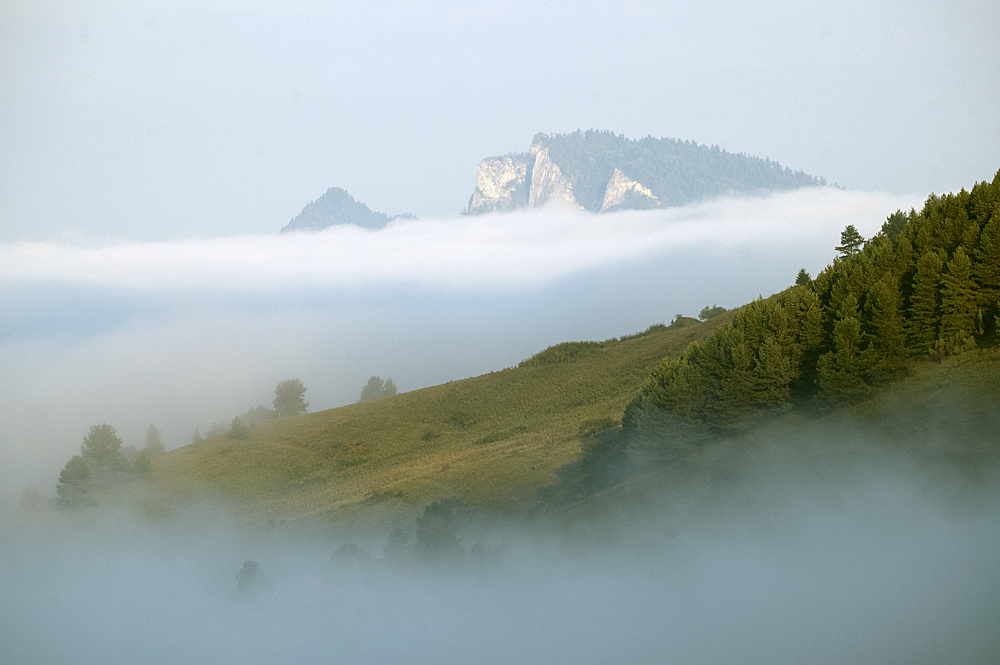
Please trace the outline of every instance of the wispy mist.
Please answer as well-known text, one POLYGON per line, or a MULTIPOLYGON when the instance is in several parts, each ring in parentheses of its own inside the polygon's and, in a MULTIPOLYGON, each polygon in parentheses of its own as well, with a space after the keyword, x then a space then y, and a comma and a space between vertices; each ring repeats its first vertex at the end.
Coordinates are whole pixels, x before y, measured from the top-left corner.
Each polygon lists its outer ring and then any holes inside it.
MULTIPOLYGON (((38 522, 0 524, 0 660, 8 663, 136 663, 219 662, 264 663, 660 663, 989 663, 1000 654, 1000 501, 990 481, 979 485, 906 463, 866 460, 860 464, 796 466, 769 456, 765 464, 743 464, 742 482, 714 481, 696 491, 665 485, 640 507, 580 521, 485 524, 461 534, 464 548, 481 542, 490 555, 441 565, 380 561, 385 532, 239 533, 219 513, 194 511, 155 526, 119 516, 81 517, 72 514, 38 522), (257 561, 270 582, 251 597, 235 596, 236 575, 245 560, 257 561), (344 542, 359 542, 375 553, 374 561, 331 561, 331 553, 344 542)), ((878 444, 866 439, 855 443, 860 450, 878 444)), ((785 453, 799 443, 786 440, 785 453)))
POLYGON ((254 404, 270 404, 276 383, 294 376, 304 381, 312 411, 353 402, 370 375, 391 376, 403 391, 508 367, 553 343, 577 339, 601 339, 634 332, 682 313, 692 317, 705 305, 737 306, 790 285, 800 267, 815 273, 831 259, 841 230, 849 223, 871 236, 890 211, 919 204, 917 199, 813 188, 762 198, 724 199, 680 209, 593 216, 556 208, 507 215, 399 222, 377 233, 347 226, 316 233, 105 245, 20 243, 0 245, 0 387, 9 410, 0 423, 0 493, 12 499, 29 483, 49 493, 61 465, 75 452, 90 425, 106 421, 118 427, 127 444, 142 446, 147 425, 156 422, 169 449, 189 442, 195 428, 228 421, 254 404))

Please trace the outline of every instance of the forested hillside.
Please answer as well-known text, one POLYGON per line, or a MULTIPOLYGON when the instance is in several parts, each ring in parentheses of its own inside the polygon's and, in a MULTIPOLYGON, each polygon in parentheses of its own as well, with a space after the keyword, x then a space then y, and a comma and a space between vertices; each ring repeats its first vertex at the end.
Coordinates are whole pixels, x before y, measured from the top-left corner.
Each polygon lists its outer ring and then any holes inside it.
POLYGON ((655 441, 660 445, 698 441, 713 436, 744 430, 766 417, 796 407, 830 409, 864 400, 886 383, 908 372, 915 361, 940 359, 997 344, 1000 325, 1000 171, 992 182, 981 182, 970 190, 943 196, 930 195, 922 210, 891 214, 878 234, 865 242, 851 225, 842 236, 841 255, 812 281, 803 271, 796 285, 776 295, 744 306, 730 322, 718 327, 706 340, 692 343, 683 353, 666 357, 649 377, 640 395, 626 407, 623 418, 623 432, 627 439, 655 441))
POLYGON ((798 171, 794 172, 770 160, 698 144, 693 141, 647 137, 636 141, 609 131, 588 130, 547 136, 544 141, 551 159, 570 178, 575 199, 587 210, 597 211, 601 209, 607 185, 617 167, 627 176, 647 186, 662 206, 676 206, 731 192, 755 192, 791 189, 805 186, 826 185, 825 180, 798 171))
POLYGON ((356 200, 344 189, 332 187, 321 196, 304 207, 302 211, 283 228, 280 232, 308 230, 317 231, 334 225, 351 224, 374 230, 384 228, 392 220, 398 218, 413 219, 412 215, 405 213, 391 217, 385 213, 373 211, 365 204, 356 200))

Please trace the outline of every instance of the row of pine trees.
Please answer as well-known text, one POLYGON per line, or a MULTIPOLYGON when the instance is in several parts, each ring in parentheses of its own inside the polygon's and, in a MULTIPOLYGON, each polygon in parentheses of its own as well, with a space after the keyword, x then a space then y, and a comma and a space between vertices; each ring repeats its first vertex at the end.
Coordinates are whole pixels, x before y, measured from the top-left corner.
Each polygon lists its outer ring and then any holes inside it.
POLYGON ((664 358, 647 382, 641 395, 627 407, 622 421, 626 432, 649 428, 714 432, 742 428, 763 416, 803 402, 833 406, 864 400, 880 384, 902 374, 912 359, 937 359, 998 343, 1000 324, 1000 171, 991 182, 981 182, 968 191, 928 198, 922 210, 891 214, 878 234, 865 242, 852 226, 844 231, 839 257, 813 280, 803 270, 795 286, 768 299, 760 299, 740 309, 731 322, 719 326, 705 341, 692 343, 681 356, 664 358))

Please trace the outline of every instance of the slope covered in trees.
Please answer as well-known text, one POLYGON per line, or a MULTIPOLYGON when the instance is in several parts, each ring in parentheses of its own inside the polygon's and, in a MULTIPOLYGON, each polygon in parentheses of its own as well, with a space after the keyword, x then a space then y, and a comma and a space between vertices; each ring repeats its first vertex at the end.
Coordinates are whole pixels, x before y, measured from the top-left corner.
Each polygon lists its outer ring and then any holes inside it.
POLYGON ((763 418, 797 406, 833 408, 865 399, 882 385, 906 372, 914 360, 942 358, 997 345, 1000 325, 1000 171, 993 180, 947 196, 930 195, 921 211, 898 212, 888 218, 881 231, 862 246, 849 226, 839 257, 813 280, 804 280, 780 294, 745 305, 730 322, 718 327, 705 341, 692 343, 683 353, 665 358, 650 376, 640 395, 623 412, 624 435, 661 443, 690 442, 746 429, 763 418))
POLYGON ((321 230, 333 225, 353 224, 365 228, 375 230, 383 228, 392 220, 398 218, 414 218, 407 213, 391 217, 385 213, 373 211, 365 204, 356 200, 344 189, 332 187, 319 198, 305 206, 301 212, 282 228, 280 232, 308 230, 312 231, 321 230))
POLYGON ((740 153, 731 153, 716 146, 711 147, 677 139, 647 137, 636 141, 609 131, 588 130, 547 136, 544 143, 551 159, 570 178, 576 200, 587 210, 597 211, 601 209, 607 185, 617 167, 626 176, 649 188, 661 206, 678 206, 730 192, 755 192, 792 189, 805 186, 826 185, 825 180, 783 167, 777 162, 740 153))

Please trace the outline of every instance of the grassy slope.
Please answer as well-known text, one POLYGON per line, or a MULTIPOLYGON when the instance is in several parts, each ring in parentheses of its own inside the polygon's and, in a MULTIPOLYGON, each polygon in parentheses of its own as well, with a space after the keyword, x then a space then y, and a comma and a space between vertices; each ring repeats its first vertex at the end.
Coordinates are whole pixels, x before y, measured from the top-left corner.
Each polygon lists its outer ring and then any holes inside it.
POLYGON ((430 501, 456 495, 476 506, 498 509, 523 509, 536 500, 537 489, 554 483, 557 468, 572 461, 579 451, 581 430, 596 422, 618 421, 624 408, 664 355, 678 353, 732 315, 727 314, 703 323, 692 322, 630 339, 589 345, 561 345, 546 351, 521 366, 382 399, 257 425, 250 440, 241 441, 220 437, 183 447, 155 460, 148 487, 173 497, 208 493, 236 502, 243 514, 254 519, 292 519, 323 513, 338 517, 416 512, 430 501))

